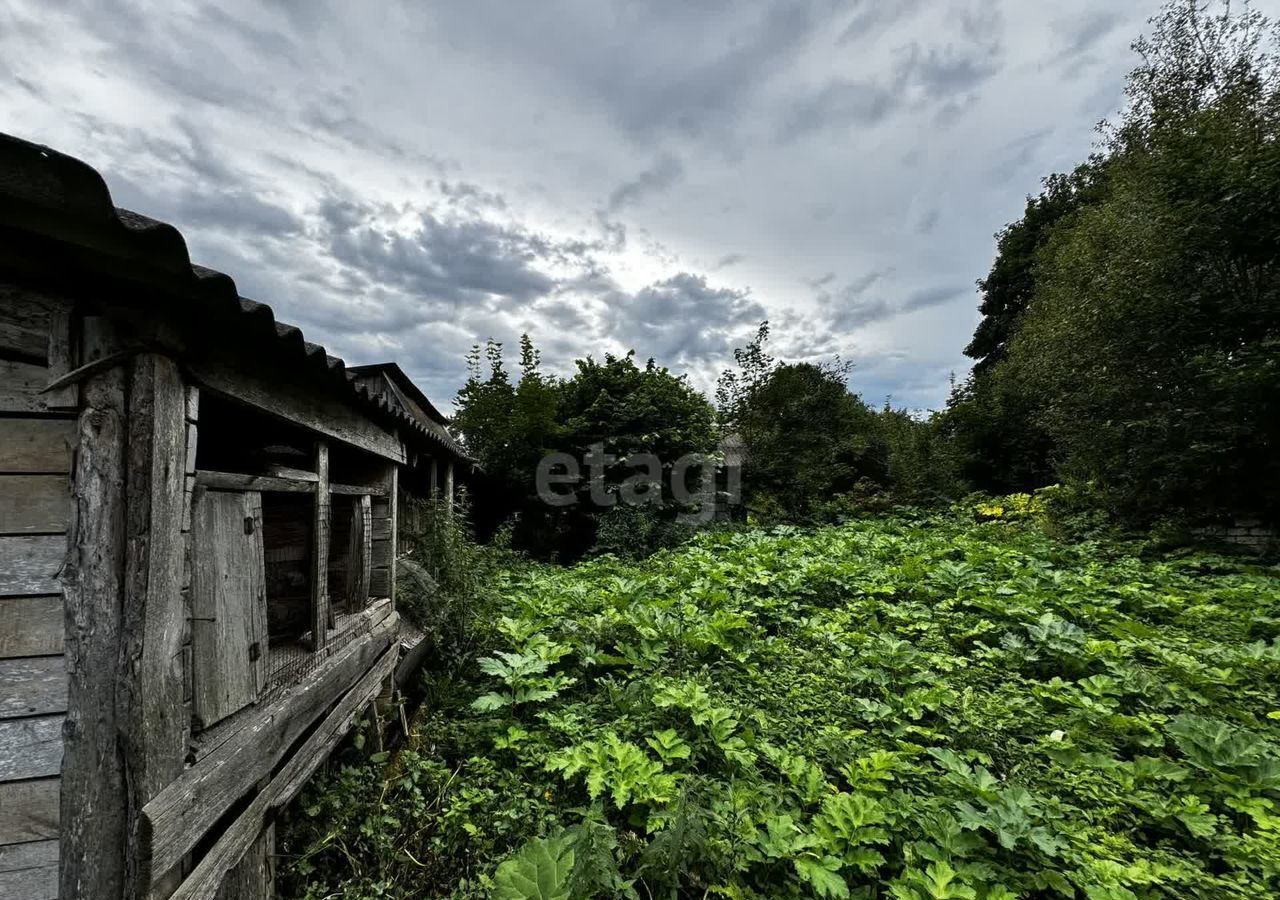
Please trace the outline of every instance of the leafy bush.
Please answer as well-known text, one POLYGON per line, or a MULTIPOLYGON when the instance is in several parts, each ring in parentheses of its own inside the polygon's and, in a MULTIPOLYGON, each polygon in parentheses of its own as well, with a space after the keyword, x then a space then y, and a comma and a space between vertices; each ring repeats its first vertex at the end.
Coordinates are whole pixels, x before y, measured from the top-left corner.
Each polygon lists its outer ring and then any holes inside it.
POLYGON ((970 504, 951 513, 860 520, 812 531, 791 527, 707 533, 634 566, 607 556, 569 569, 531 567, 505 575, 495 648, 415 723, 415 740, 385 778, 367 766, 332 772, 304 794, 302 824, 286 837, 294 884, 307 883, 312 897, 501 897, 964 898, 1211 898, 1276 896, 1280 881, 1280 574, 1236 559, 1203 555, 1152 561, 1113 539, 1064 544, 1041 531, 1031 497, 993 504, 1013 515, 979 516, 970 504))

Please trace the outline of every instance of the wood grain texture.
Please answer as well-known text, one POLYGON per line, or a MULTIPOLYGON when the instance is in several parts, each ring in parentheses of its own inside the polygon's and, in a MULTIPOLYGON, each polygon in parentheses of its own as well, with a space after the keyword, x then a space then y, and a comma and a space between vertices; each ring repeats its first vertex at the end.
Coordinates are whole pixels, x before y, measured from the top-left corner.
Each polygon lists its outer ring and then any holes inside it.
POLYGON ((39 393, 49 383, 50 377, 46 366, 10 360, 0 359, 0 411, 29 412, 45 412, 49 408, 45 397, 39 393))
POLYGON ((313 539, 310 550, 311 558, 310 578, 311 598, 311 630, 314 650, 321 650, 326 646, 328 631, 332 625, 328 581, 328 572, 331 514, 331 497, 329 491, 329 447, 325 441, 317 441, 315 463, 317 480, 314 506, 313 539))
MULTIPOLYGON (((232 736, 193 766, 145 807, 145 850, 157 875, 170 869, 192 850, 225 812, 282 762, 286 755, 321 715, 358 681, 391 645, 398 628, 398 618, 390 614, 377 623, 366 637, 356 640, 266 707, 253 710, 232 736)), ((390 607, 379 610, 384 616, 390 607)))
POLYGON ((296 382, 294 373, 282 371, 269 376, 261 372, 259 367, 237 366, 226 357, 190 361, 189 368, 204 387, 310 429, 326 437, 338 440, 399 463, 405 462, 404 448, 398 437, 375 424, 356 408, 353 401, 349 403, 334 396, 332 391, 296 382))
POLYGON ((62 726, 64 715, 52 715, 22 719, 0 720, 0 781, 41 778, 57 775, 60 770, 63 752, 62 726))
POLYGON ((208 727, 256 700, 265 682, 267 631, 265 581, 263 566, 261 497, 257 493, 197 492, 193 513, 192 548, 193 569, 192 592, 193 708, 203 727, 208 727))
POLYGON ((142 806, 183 771, 190 718, 184 707, 183 643, 187 616, 181 591, 185 548, 182 526, 187 449, 186 390, 175 361, 153 353, 141 353, 131 363, 127 453, 127 493, 125 584, 127 598, 122 621, 121 666, 130 675, 121 681, 116 695, 126 776, 127 814, 125 896, 135 896, 151 881, 146 858, 139 854, 142 806))
POLYGON ((60 656, 0 660, 0 719, 6 719, 66 712, 67 706, 67 676, 64 657, 60 656))
POLYGON ((48 840, 0 847, 0 900, 58 900, 58 869, 59 849, 57 840, 48 840))
POLYGON ((75 422, 71 419, 37 418, 7 418, 0 421, 0 473, 66 473, 70 471, 72 446, 75 438, 75 422))
POLYGON ((314 493, 316 489, 315 482, 272 476, 260 476, 232 473, 198 470, 195 474, 195 485, 213 490, 240 491, 266 491, 304 493, 314 493))
POLYGON ((390 647, 374 664, 353 688, 345 694, 284 765, 266 788, 260 791, 245 810, 217 841, 173 895, 171 900, 212 900, 229 872, 241 861, 266 826, 268 814, 292 800, 331 752, 334 745, 349 731, 364 709, 378 694, 394 669, 398 648, 390 647))
POLYGON ((64 640, 63 597, 59 595, 28 597, 0 597, 0 658, 55 655, 63 652, 64 640))
POLYGON ((372 557, 371 502, 368 495, 351 498, 351 527, 349 533, 348 560, 346 590, 350 611, 361 610, 368 604, 372 557))
POLYGON ((63 564, 67 543, 63 535, 49 536, 0 536, 0 597, 47 594, 55 593, 61 590, 59 574, 63 564))
POLYGON ((60 779, 55 777, 35 780, 0 783, 0 845, 58 838, 60 779))
POLYGON ((0 475, 0 535, 65 533, 70 515, 69 483, 66 475, 0 475))
MULTIPOLYGON (((75 324, 72 305, 64 302, 55 304, 50 310, 47 343, 47 361, 50 381, 66 375, 78 366, 75 342, 75 324)), ((76 410, 79 402, 79 384, 72 383, 43 393, 44 401, 49 409, 76 410)))

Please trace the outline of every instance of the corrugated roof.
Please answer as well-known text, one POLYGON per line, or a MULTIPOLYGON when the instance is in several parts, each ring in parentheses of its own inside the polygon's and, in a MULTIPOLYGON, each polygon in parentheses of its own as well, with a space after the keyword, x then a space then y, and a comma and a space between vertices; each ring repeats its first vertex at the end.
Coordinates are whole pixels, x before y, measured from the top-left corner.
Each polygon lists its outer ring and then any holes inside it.
POLYGON ((141 282, 170 299, 183 301, 201 315, 231 323, 246 340, 260 338, 272 341, 282 360, 315 377, 318 387, 352 399, 375 420, 466 459, 464 450, 442 427, 438 432, 395 404, 360 387, 342 359, 328 354, 322 346, 306 341, 299 328, 276 320, 270 306, 241 296, 231 276, 192 263, 183 236, 174 226, 114 206, 104 178, 88 164, 47 147, 0 133, 0 227, 84 251, 76 257, 77 263, 130 281, 141 282))

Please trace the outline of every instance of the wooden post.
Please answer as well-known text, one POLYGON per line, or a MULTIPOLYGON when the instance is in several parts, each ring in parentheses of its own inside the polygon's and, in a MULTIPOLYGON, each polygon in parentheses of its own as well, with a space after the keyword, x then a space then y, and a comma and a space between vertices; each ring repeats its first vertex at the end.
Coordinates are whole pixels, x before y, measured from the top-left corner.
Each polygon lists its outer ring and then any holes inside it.
POLYGON ((399 467, 394 463, 389 466, 388 488, 389 498, 390 524, 388 562, 388 595, 391 599, 394 608, 396 581, 396 562, 398 555, 398 477, 399 467))
POLYGON ((316 445, 316 473, 318 477, 315 493, 315 506, 311 588, 312 606, 312 628, 315 650, 322 650, 327 644, 327 631, 330 625, 330 614, 327 579, 328 571, 330 513, 331 498, 329 487, 329 466, 328 443, 319 440, 316 445))
MULTIPOLYGON (((116 687, 124 676, 119 672, 123 590, 125 581, 126 373, 119 365, 90 375, 83 383, 74 471, 72 520, 63 577, 65 597, 65 645, 69 685, 61 791, 61 831, 59 896, 64 900, 116 900, 122 896, 125 877, 127 807, 124 766, 119 743, 120 724, 116 712, 116 687)), ((89 316, 84 322, 86 362, 101 358, 117 348, 108 321, 89 316)))
MULTIPOLYGON (((171 359, 149 352, 134 357, 129 386, 124 604, 116 697, 127 794, 127 823, 124 897, 142 896, 151 889, 152 875, 148 861, 138 856, 141 808, 183 771, 188 720, 184 706, 183 638, 186 623, 182 596, 184 483, 187 456, 186 393, 177 365, 171 359)), ((175 882, 152 896, 168 896, 175 882)))
POLYGON ((453 514, 455 498, 454 497, 454 462, 450 460, 446 463, 445 484, 445 490, 444 494, 446 502, 446 513, 451 518, 453 514))
POLYGON ((429 474, 430 483, 429 486, 429 495, 432 501, 438 498, 439 492, 438 461, 434 456, 430 461, 429 474))
POLYGON ((347 593, 351 606, 348 612, 358 612, 368 606, 372 557, 372 530, 371 499, 368 494, 350 497, 352 506, 347 577, 347 593))

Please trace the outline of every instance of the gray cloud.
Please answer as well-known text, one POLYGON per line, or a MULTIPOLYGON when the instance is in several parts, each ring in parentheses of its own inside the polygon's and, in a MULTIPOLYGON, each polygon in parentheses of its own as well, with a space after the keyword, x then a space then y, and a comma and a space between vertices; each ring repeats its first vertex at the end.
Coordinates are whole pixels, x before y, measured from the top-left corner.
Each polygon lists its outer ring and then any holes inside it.
POLYGON ((611 194, 608 201, 608 212, 616 213, 625 207, 636 203, 650 195, 664 191, 679 181, 684 175, 683 165, 677 158, 664 154, 651 166, 641 172, 632 179, 618 186, 611 194))
POLYGON ((643 356, 652 356, 665 363, 695 364, 724 358, 745 333, 767 317, 766 309, 745 291, 710 286, 704 276, 682 272, 644 288, 629 297, 615 295, 610 300, 610 323, 612 332, 627 336, 627 344, 643 356))

